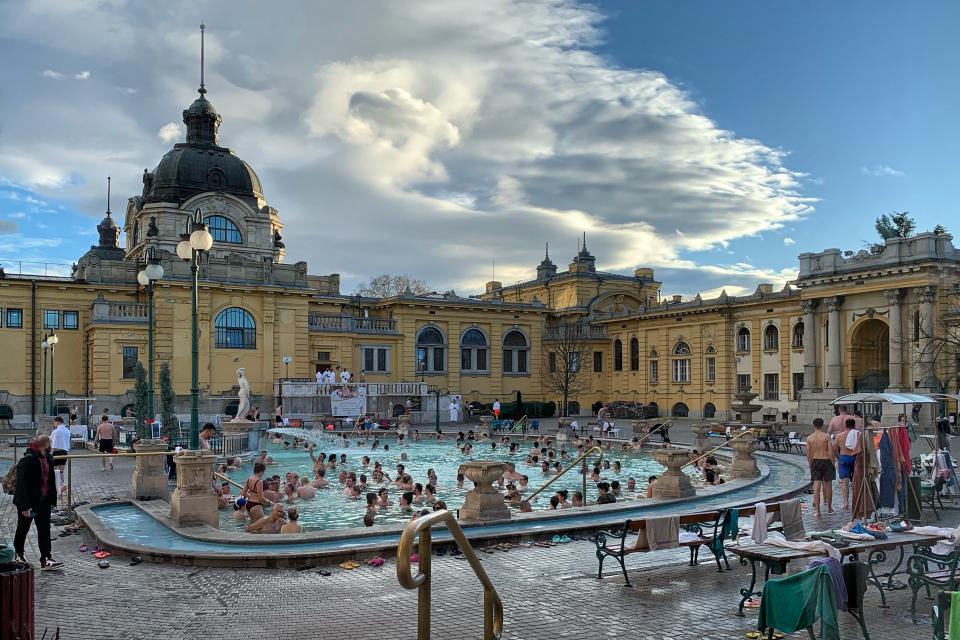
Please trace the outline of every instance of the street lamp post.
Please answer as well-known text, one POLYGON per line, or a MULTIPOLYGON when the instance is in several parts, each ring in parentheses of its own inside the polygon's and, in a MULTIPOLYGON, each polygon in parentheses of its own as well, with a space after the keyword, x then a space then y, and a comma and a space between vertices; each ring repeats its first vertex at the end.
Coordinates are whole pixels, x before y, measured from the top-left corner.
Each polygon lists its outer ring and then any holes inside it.
POLYGON ((289 365, 292 361, 292 356, 283 356, 282 361, 285 366, 285 374, 284 378, 280 380, 279 386, 278 403, 279 406, 283 407, 284 402, 283 397, 283 391, 284 393, 283 385, 285 381, 289 376, 289 365))
POLYGON ((181 235, 181 240, 177 247, 177 255, 182 259, 191 263, 192 283, 192 327, 191 334, 192 341, 191 409, 190 448, 194 450, 199 449, 199 361, 198 328, 199 285, 198 281, 199 263, 202 254, 210 249, 213 243, 213 238, 202 218, 201 211, 198 207, 188 222, 188 232, 181 235))
POLYGON ((47 351, 49 347, 48 340, 49 335, 45 335, 41 345, 42 354, 41 373, 42 382, 41 386, 42 406, 42 414, 47 415, 47 375, 48 370, 47 361, 47 351))
POLYGON ((153 246, 150 246, 147 253, 145 268, 138 273, 137 278, 138 282, 146 288, 148 301, 148 386, 147 409, 147 425, 150 430, 146 437, 152 437, 152 427, 155 418, 154 407, 154 371, 155 367, 154 362, 155 358, 154 351, 154 283, 162 278, 165 273, 153 246))
POLYGON ((54 331, 47 340, 49 348, 50 354, 49 377, 50 391, 49 412, 51 416, 56 415, 55 396, 55 345, 58 343, 59 339, 54 331))

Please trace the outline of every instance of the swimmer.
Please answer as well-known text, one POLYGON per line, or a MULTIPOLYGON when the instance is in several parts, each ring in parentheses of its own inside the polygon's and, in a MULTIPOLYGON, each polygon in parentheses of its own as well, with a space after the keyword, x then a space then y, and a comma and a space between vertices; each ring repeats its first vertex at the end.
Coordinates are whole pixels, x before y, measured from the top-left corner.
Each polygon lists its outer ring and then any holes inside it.
POLYGON ((627 480, 626 490, 630 492, 635 492, 636 490, 636 482, 635 478, 631 477, 627 480))
POLYGON ((291 482, 284 485, 284 497, 286 502, 292 502, 296 500, 299 496, 297 491, 297 487, 291 482))
POLYGON ((610 492, 617 498, 621 497, 621 486, 619 480, 613 480, 610 484, 610 492))
POLYGON ((316 497, 317 488, 313 487, 307 477, 300 478, 300 485, 297 487, 296 492, 301 499, 312 499, 316 497))
POLYGON ((433 508, 435 512, 438 511, 447 509, 447 506, 445 502, 441 500, 437 500, 434 504, 433 508))
POLYGON ((361 492, 365 492, 367 489, 367 478, 365 474, 361 474, 359 478, 358 487, 361 492))
POLYGON ((612 464, 612 470, 613 472, 618 474, 621 472, 622 468, 621 463, 618 461, 614 461, 612 464))
POLYGON ((229 482, 224 481, 216 491, 218 495, 218 509, 224 509, 233 504, 235 497, 230 495, 231 487, 229 482))
POLYGON ((400 498, 399 507, 401 511, 408 512, 412 512, 412 503, 414 495, 412 491, 407 491, 402 494, 400 498))
POLYGON ((562 509, 570 508, 571 504, 568 499, 568 490, 558 490, 555 495, 558 499, 559 503, 559 507, 562 509))
POLYGON ((369 467, 370 461, 371 461, 369 456, 364 455, 362 459, 362 466, 365 468, 369 467))
POLYGON ((515 463, 509 462, 511 463, 507 463, 507 469, 503 475, 506 480, 519 480, 522 476, 516 470, 515 463))
POLYGON ((463 447, 462 452, 463 454, 468 456, 472 454, 472 447, 473 446, 468 443, 463 447))
POLYGON ((351 479, 345 477, 345 486, 342 490, 342 495, 346 497, 352 497, 353 491, 355 485, 351 479))
POLYGON ((338 475, 338 482, 342 484, 345 484, 349 478, 347 472, 344 470, 342 468, 338 475))
POLYGON ((316 476, 310 484, 313 488, 317 489, 326 488, 329 486, 329 481, 325 477, 326 471, 324 468, 320 468, 315 471, 316 476))
MULTIPOLYGON (((457 488, 463 488, 463 486, 465 478, 464 474, 458 472, 456 480, 456 484, 457 488)), ((502 477, 501 479, 501 484, 502 482, 502 477)))
POLYGON ((280 528, 280 534, 304 533, 304 528, 298 521, 298 510, 296 507, 292 507, 287 510, 288 523, 283 524, 280 528))
POLYGON ((379 508, 385 508, 393 505, 393 502, 389 498, 389 494, 387 488, 381 488, 378 493, 378 500, 377 504, 379 508))
POLYGON ((378 504, 378 495, 374 492, 367 492, 366 497, 367 513, 375 515, 377 510, 378 504))
POLYGON ((584 506, 584 501, 583 494, 579 491, 575 491, 572 498, 572 507, 580 507, 584 506))
POLYGON ((550 509, 555 510, 559 508, 560 502, 559 498, 555 495, 550 498, 549 502, 550 506, 550 509))
POLYGON ((284 519, 284 509, 282 505, 276 504, 270 514, 259 519, 249 525, 245 529, 247 533, 278 533, 285 522, 284 519))
POLYGON ((400 459, 402 461, 408 461, 408 454, 405 452, 401 452, 400 459))
POLYGON ((347 495, 347 498, 353 500, 360 500, 360 492, 358 487, 354 485, 348 488, 349 492, 349 495, 347 495))
POLYGON ((264 482, 262 477, 265 470, 265 466, 263 462, 258 462, 254 464, 253 474, 245 483, 240 494, 244 500, 244 506, 253 518, 258 520, 263 517, 263 506, 267 501, 264 495, 264 482))
POLYGON ((601 477, 600 467, 594 466, 590 477, 591 481, 596 483, 600 481, 601 477))
POLYGON ((279 481, 271 480, 266 484, 268 488, 263 491, 263 496, 269 503, 279 503, 282 499, 280 488, 279 481))
POLYGON ((519 479, 519 487, 520 491, 526 491, 528 487, 529 479, 528 475, 522 475, 519 479))
POLYGON ((648 479, 648 483, 645 495, 647 499, 648 498, 654 498, 654 490, 657 480, 657 476, 650 476, 648 479))
POLYGON ((434 504, 436 501, 435 493, 435 489, 433 485, 427 484, 424 488, 423 493, 424 491, 423 499, 426 504, 434 504))
POLYGON ((532 508, 531 504, 529 500, 522 500, 519 505, 520 509, 519 510, 523 513, 527 513, 532 512, 532 508))
POLYGON ((371 514, 367 513, 366 515, 365 513, 363 520, 364 526, 368 527, 372 527, 374 524, 374 518, 371 514))

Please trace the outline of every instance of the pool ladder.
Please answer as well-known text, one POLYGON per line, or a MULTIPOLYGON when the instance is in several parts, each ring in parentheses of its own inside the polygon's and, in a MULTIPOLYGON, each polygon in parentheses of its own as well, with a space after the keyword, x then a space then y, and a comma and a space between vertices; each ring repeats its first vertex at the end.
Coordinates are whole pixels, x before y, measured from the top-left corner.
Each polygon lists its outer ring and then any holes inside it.
POLYGON ((430 640, 432 570, 431 565, 431 532, 434 525, 445 524, 483 587, 484 640, 500 640, 503 628, 503 603, 454 515, 445 509, 418 518, 407 525, 401 536, 397 551, 397 568, 398 582, 406 589, 418 589, 418 621, 417 640, 430 640), (414 544, 419 535, 418 570, 415 576, 411 574, 411 556, 414 544))

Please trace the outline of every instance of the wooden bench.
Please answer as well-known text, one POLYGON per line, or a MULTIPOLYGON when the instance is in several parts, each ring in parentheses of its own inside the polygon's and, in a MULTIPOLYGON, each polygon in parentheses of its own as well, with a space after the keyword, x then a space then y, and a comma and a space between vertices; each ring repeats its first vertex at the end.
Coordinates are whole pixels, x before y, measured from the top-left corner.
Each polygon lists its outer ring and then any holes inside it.
POLYGON ((909 557, 907 563, 908 584, 912 592, 911 611, 914 623, 916 620, 916 605, 917 597, 921 588, 925 588, 927 597, 931 597, 931 587, 941 591, 953 591, 960 588, 960 578, 957 574, 960 561, 960 550, 944 555, 936 554, 928 549, 924 549, 909 557))
MULTIPOLYGON (((697 534, 698 538, 679 543, 679 547, 688 547, 690 551, 689 566, 696 566, 699 562, 699 548, 705 546, 712 552, 719 571, 723 571, 721 559, 729 570, 724 543, 725 533, 738 537, 738 531, 731 532, 727 530, 734 511, 740 517, 753 517, 755 513, 755 506, 747 506, 738 508, 725 510, 700 512, 678 516, 678 524, 682 530, 697 534)), ((597 578, 602 579, 602 564, 607 557, 615 557, 621 567, 627 586, 631 586, 625 568, 625 557, 631 554, 655 551, 646 544, 646 536, 640 536, 640 532, 646 529, 646 520, 633 520, 627 519, 620 531, 608 532, 597 532, 596 537, 596 553, 599 563, 597 578), (632 546, 628 546, 626 539, 631 532, 637 535, 632 546)), ((770 503, 766 505, 768 515, 778 516, 780 512, 780 503, 770 503)), ((768 530, 773 531, 781 530, 782 526, 768 526, 768 530)))

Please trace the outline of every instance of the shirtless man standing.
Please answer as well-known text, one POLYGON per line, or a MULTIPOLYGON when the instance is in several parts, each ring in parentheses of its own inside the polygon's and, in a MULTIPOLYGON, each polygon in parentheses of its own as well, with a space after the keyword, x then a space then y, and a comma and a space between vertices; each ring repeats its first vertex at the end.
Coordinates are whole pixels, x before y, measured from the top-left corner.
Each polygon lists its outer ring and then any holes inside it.
POLYGON ((846 405, 840 405, 838 409, 838 415, 835 415, 830 421, 826 432, 829 437, 834 438, 845 431, 845 425, 846 419, 850 417, 846 405))
POLYGON ((844 509, 850 508, 849 495, 850 483, 853 477, 856 459, 861 450, 861 439, 862 434, 857 428, 856 420, 849 416, 845 422, 845 428, 844 433, 839 434, 836 439, 837 448, 839 453, 838 462, 841 495, 844 509))
POLYGON ((826 503, 828 513, 833 514, 832 499, 832 483, 836 476, 835 461, 836 453, 831 439, 823 430, 824 421, 817 417, 813 422, 814 431, 806 440, 806 451, 813 488, 814 511, 817 517, 821 517, 821 504, 826 503), (823 499, 821 503, 821 494, 823 499))

